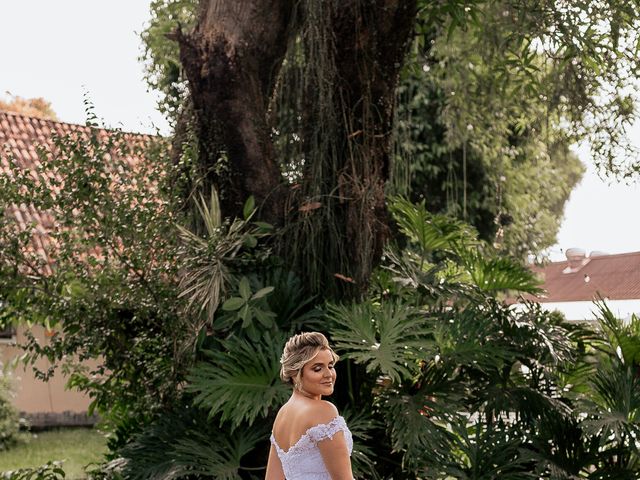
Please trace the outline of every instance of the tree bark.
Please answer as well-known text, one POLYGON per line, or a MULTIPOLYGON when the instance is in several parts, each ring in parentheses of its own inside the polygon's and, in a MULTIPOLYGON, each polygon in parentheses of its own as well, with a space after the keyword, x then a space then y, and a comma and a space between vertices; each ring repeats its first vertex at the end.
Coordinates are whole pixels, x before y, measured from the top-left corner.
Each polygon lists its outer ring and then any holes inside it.
MULTIPOLYGON (((176 33, 197 119, 201 163, 207 169, 206 181, 218 187, 225 216, 239 215, 244 199, 253 194, 262 206, 260 217, 279 226, 285 215, 315 215, 316 203, 328 209, 311 229, 303 220, 297 234, 294 227, 284 234, 285 249, 309 250, 305 255, 292 255, 291 265, 304 275, 310 262, 319 267, 311 290, 326 296, 354 297, 366 291, 372 271, 379 260, 388 234, 388 222, 385 204, 385 184, 388 179, 396 86, 416 16, 417 0, 326 0, 327 4, 316 4, 314 0, 202 0, 198 23, 192 34, 176 33), (328 87, 333 98, 331 135, 332 171, 322 170, 321 179, 308 174, 303 180, 307 186, 319 181, 325 182, 319 194, 328 201, 308 204, 312 189, 299 189, 306 198, 289 198, 275 155, 268 118, 269 102, 273 94, 276 79, 299 19, 311 11, 318 12, 318 7, 330 9, 329 20, 322 16, 321 25, 307 25, 313 20, 310 15, 303 19, 307 28, 323 29, 329 44, 326 50, 307 52, 306 62, 318 62, 317 77, 322 77, 323 65, 331 67, 333 77, 318 78, 324 88, 328 87), (220 174, 220 154, 225 154, 228 170, 220 174), (315 242, 315 249, 307 249, 309 242, 315 242), (333 223, 325 228, 325 218, 333 223), (287 204, 292 207, 288 213, 284 211, 287 204)), ((322 94, 307 91, 311 108, 299 112, 316 142, 321 134, 314 117, 324 104, 322 94)), ((307 163, 322 156, 304 155, 307 163)))
POLYGON ((313 292, 331 297, 348 298, 360 297, 367 290, 372 271, 379 261, 389 233, 385 196, 385 184, 389 177, 392 134, 397 82, 416 17, 416 0, 337 0, 320 7, 309 0, 304 35, 306 62, 315 62, 323 67, 307 68, 305 77, 310 78, 303 102, 305 158, 307 163, 300 195, 303 205, 297 221, 293 221, 293 237, 285 252, 294 251, 293 262, 306 279, 313 292), (307 252, 294 252, 302 244, 307 252), (319 25, 307 25, 312 19, 319 25))
POLYGON ((261 208, 261 218, 276 224, 282 223, 284 201, 286 193, 270 136, 271 130, 267 120, 267 109, 277 76, 285 54, 293 25, 295 10, 295 0, 201 0, 197 26, 191 34, 176 32, 175 37, 180 45, 180 58, 187 77, 196 117, 199 141, 199 162, 205 170, 205 183, 217 186, 221 199, 224 216, 239 216, 246 199, 252 194, 261 208))
POLYGON ((387 210, 385 204, 385 184, 389 178, 392 135, 397 83, 416 18, 417 4, 415 0, 344 0, 337 3, 333 24, 336 47, 335 62, 339 82, 336 86, 338 98, 342 99, 342 114, 345 118, 345 162, 339 174, 339 183, 344 185, 343 195, 348 199, 345 227, 351 258, 355 260, 352 276, 356 286, 362 291, 367 288, 372 270, 380 260, 384 244, 389 235, 387 210))

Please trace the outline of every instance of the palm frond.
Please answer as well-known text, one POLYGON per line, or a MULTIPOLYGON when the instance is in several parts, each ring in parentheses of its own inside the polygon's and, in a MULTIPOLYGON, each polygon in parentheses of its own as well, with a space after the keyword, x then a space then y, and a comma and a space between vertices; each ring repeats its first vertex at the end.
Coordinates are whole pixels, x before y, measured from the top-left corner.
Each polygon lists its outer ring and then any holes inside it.
POLYGON ((177 411, 165 414, 143 432, 134 438, 132 442, 122 449, 120 453, 126 461, 123 473, 125 478, 132 480, 171 480, 181 478, 207 478, 227 480, 240 480, 241 460, 255 448, 259 441, 264 440, 268 434, 268 427, 264 425, 238 430, 232 433, 218 428, 207 419, 206 413, 194 408, 183 408, 177 411))
POLYGON ((284 403, 291 393, 291 389, 280 380, 280 355, 286 339, 283 333, 273 334, 265 333, 261 341, 255 342, 236 336, 230 338, 222 342, 222 349, 202 350, 209 360, 195 365, 188 377, 189 383, 186 390, 196 394, 194 404, 209 411, 210 417, 219 417, 221 423, 229 421, 234 428, 245 422, 250 425, 259 417, 266 417, 270 410, 284 403))
POLYGON ((596 341, 591 343, 597 348, 605 352, 610 356, 619 358, 626 365, 636 365, 640 366, 640 319, 635 314, 626 322, 616 317, 603 299, 594 303, 597 309, 597 319, 601 334, 600 341, 596 341))
POLYGON ((505 292, 509 290, 534 294, 541 293, 540 281, 531 271, 514 260, 507 257, 495 257, 486 254, 477 249, 458 249, 457 253, 460 257, 461 261, 472 281, 478 288, 487 293, 505 292))
POLYGON ((538 479, 536 473, 532 470, 530 461, 522 453, 523 439, 518 433, 499 423, 479 421, 469 426, 464 418, 451 425, 453 435, 452 450, 453 454, 425 468, 425 478, 432 479, 452 478, 474 480, 513 480, 538 479))
POLYGON ((425 321, 416 309, 410 306, 395 302, 387 302, 379 305, 369 301, 358 304, 328 306, 328 316, 332 323, 330 331, 337 349, 347 358, 352 358, 356 363, 365 364, 367 372, 375 372, 389 377, 392 382, 399 383, 412 377, 417 368, 417 351, 429 348, 428 331, 425 321))
POLYGON ((571 480, 586 477, 605 456, 600 450, 600 438, 596 436, 589 436, 582 429, 579 422, 571 416, 553 414, 540 417, 536 423, 535 434, 531 436, 531 449, 527 449, 527 455, 538 464, 547 470, 550 478, 554 480, 571 480))
MULTIPOLYGON (((640 377, 632 367, 625 366, 615 362, 602 362, 591 383, 592 391, 587 393, 583 401, 586 411, 591 414, 584 422, 584 428, 592 434, 600 434, 604 439, 613 436, 619 442, 640 438, 640 377)), ((635 440, 631 440, 632 445, 635 440)))
POLYGON ((413 242, 425 253, 444 251, 451 252, 462 246, 470 246, 478 244, 477 233, 467 224, 450 217, 433 214, 427 211, 424 200, 416 205, 401 197, 394 197, 389 203, 389 210, 403 233, 409 240, 413 242))

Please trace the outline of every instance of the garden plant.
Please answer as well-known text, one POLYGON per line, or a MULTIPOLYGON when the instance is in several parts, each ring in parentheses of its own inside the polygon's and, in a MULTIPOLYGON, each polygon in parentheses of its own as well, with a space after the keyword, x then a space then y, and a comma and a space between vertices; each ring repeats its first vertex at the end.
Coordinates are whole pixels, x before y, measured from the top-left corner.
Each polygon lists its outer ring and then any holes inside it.
MULTIPOLYGON (((150 84, 165 94, 160 106, 174 124, 173 138, 136 142, 120 131, 102 137, 96 128, 56 138, 52 149, 41 149, 37 171, 24 170, 9 158, 0 179, 0 297, 7 321, 44 324, 57 332, 46 345, 28 338, 25 361, 47 357, 55 367, 36 373, 45 379, 61 370, 70 375, 69 386, 88 393, 111 436, 104 464, 91 469, 90 478, 162 479, 185 478, 247 479, 263 477, 274 414, 291 392, 278 376, 283 343, 294 331, 324 330, 341 356, 335 398, 354 436, 353 466, 357 479, 633 479, 640 473, 640 320, 620 321, 601 303, 598 325, 573 324, 531 302, 517 310, 505 300, 540 293, 539 281, 524 263, 525 255, 539 256, 554 240, 562 207, 583 169, 568 148, 577 139, 590 139, 599 163, 613 175, 632 175, 638 164, 620 160, 623 128, 633 114, 633 100, 622 93, 637 72, 638 7, 634 2, 402 1, 224 1, 157 0, 152 2, 153 18, 143 35, 150 84), (47 259, 30 250, 31 231, 20 231, 8 213, 12 205, 27 205, 55 217, 47 259), (82 359, 102 359, 97 368, 89 371, 82 359)), ((28 470, 9 478, 53 478, 63 474, 48 465, 39 476, 28 470)), ((89 105, 89 126, 98 127, 89 105)))

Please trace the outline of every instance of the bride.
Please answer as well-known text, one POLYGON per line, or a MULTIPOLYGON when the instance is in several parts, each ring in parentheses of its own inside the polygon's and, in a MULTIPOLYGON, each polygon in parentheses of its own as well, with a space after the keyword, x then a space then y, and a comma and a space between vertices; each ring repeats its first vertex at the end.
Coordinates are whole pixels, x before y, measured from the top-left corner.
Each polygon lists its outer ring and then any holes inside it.
POLYGON ((336 376, 334 367, 338 357, 330 347, 325 336, 318 332, 296 334, 290 338, 285 346, 281 361, 282 365, 280 375, 283 381, 291 384, 293 388, 291 397, 280 409, 274 422, 271 438, 271 446, 265 480, 353 480, 351 467, 350 456, 352 449, 352 436, 345 422, 333 404, 321 398, 333 393, 336 376))

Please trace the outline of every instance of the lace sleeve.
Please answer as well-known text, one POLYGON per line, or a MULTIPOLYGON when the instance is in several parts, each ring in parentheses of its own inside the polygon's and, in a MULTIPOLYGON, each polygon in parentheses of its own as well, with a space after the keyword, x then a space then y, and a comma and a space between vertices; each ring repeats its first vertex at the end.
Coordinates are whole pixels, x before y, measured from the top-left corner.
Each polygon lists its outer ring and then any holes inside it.
POLYGON ((311 440, 316 443, 325 439, 332 439, 335 434, 340 431, 348 431, 348 428, 343 417, 338 416, 329 422, 330 423, 316 425, 308 430, 308 435, 311 440))

